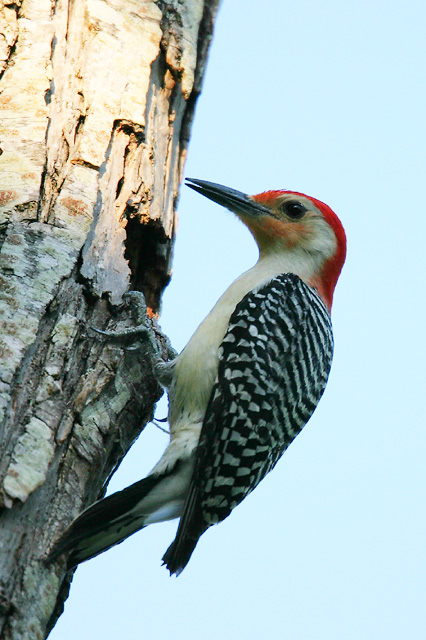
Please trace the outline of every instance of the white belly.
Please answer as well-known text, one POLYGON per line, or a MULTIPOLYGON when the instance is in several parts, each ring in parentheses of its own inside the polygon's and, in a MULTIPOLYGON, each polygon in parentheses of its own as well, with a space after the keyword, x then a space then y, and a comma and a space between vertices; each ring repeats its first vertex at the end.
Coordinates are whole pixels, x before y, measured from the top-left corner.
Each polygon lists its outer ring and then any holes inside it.
POLYGON ((289 256, 282 255, 264 256, 256 265, 233 282, 200 325, 180 355, 176 358, 173 379, 169 392, 169 420, 171 440, 165 452, 153 471, 157 473, 161 473, 173 467, 177 461, 190 457, 198 443, 206 409, 218 369, 218 350, 227 330, 230 318, 236 306, 246 294, 268 282, 277 275, 289 272, 297 273, 293 258, 290 262, 289 256))
POLYGON ((231 315, 242 298, 252 290, 261 286, 276 276, 289 270, 288 260, 282 257, 271 256, 263 258, 251 269, 234 281, 221 297, 208 315, 200 325, 182 352, 177 358, 174 379, 170 396, 169 420, 172 434, 184 426, 183 422, 188 419, 192 422, 202 422, 204 414, 217 373, 218 363, 218 349, 225 335, 231 315))

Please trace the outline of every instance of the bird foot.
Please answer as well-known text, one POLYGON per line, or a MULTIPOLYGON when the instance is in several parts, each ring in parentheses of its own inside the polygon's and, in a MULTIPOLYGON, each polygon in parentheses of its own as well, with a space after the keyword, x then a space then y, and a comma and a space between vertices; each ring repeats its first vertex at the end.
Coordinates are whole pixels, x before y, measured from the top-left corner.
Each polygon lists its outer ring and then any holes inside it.
POLYGON ((145 298, 142 292, 136 291, 132 291, 123 295, 123 303, 122 307, 130 309, 133 319, 137 326, 119 331, 106 331, 93 327, 89 327, 92 331, 105 337, 110 341, 131 350, 135 350, 141 346, 135 343, 142 339, 149 342, 155 354, 159 357, 159 349, 153 334, 153 329, 147 316, 147 310, 145 298))
POLYGON ((104 337, 109 341, 122 347, 129 351, 135 351, 140 349, 148 342, 150 349, 154 376, 163 387, 169 388, 173 374, 174 360, 177 354, 167 337, 159 329, 154 322, 147 317, 147 309, 144 294, 138 291, 131 291, 123 295, 123 308, 129 308, 136 326, 118 331, 105 331, 94 327, 90 327, 92 331, 104 337), (163 349, 160 348, 159 341, 163 344, 163 349), (160 340, 157 339, 157 334, 160 340))

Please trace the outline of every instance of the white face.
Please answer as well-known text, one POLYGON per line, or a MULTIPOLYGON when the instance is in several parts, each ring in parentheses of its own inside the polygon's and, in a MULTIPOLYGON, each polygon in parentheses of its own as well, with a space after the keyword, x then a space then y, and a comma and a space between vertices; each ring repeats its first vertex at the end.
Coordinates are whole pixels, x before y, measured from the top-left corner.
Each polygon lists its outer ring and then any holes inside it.
POLYGON ((267 208, 270 214, 261 215, 238 215, 253 235, 259 247, 261 257, 278 251, 297 261, 301 259, 310 265, 310 269, 316 274, 324 263, 335 254, 337 246, 337 240, 333 230, 325 219, 322 213, 309 198, 288 193, 276 195, 272 198, 267 194, 256 197, 255 202, 267 208))

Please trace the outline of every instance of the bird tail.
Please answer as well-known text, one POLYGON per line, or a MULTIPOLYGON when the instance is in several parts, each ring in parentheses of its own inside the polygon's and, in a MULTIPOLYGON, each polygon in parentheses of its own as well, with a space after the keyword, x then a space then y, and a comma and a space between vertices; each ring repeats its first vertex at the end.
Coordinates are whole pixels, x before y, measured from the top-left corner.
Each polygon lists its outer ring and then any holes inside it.
POLYGON ((169 571, 171 575, 176 574, 178 577, 188 563, 196 546, 198 541, 198 536, 196 539, 192 538, 186 538, 182 541, 174 540, 165 553, 162 559, 163 563, 169 571))
POLYGON ((205 532, 209 525, 207 524, 202 516, 198 499, 198 490, 195 485, 191 482, 186 500, 184 508, 175 539, 167 550, 162 559, 168 570, 177 576, 181 573, 188 563, 201 535, 205 532))
POLYGON ((122 542, 131 535, 149 524, 179 517, 183 507, 184 500, 179 481, 182 476, 175 467, 173 471, 161 476, 150 475, 134 484, 95 503, 81 514, 63 533, 50 552, 47 561, 52 562, 65 553, 69 553, 67 564, 68 570, 122 542))

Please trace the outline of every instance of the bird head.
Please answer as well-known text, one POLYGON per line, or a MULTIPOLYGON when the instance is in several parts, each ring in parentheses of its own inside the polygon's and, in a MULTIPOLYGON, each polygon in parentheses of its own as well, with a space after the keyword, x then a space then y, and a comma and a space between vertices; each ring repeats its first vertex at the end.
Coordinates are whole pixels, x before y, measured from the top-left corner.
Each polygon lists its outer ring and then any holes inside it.
POLYGON ((284 256, 288 265, 288 270, 297 274, 308 284, 316 289, 329 309, 331 309, 334 290, 346 257, 346 236, 340 220, 327 204, 301 193, 285 190, 266 191, 257 195, 251 196, 221 185, 201 180, 187 179, 187 185, 208 198, 232 211, 250 230, 259 248, 260 260, 278 256, 284 256))

